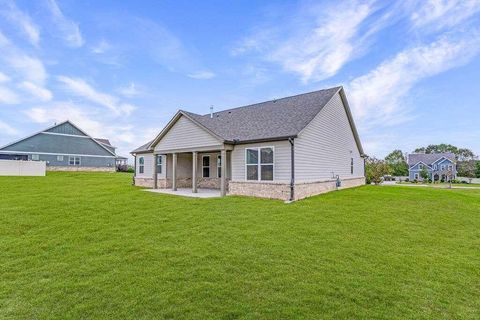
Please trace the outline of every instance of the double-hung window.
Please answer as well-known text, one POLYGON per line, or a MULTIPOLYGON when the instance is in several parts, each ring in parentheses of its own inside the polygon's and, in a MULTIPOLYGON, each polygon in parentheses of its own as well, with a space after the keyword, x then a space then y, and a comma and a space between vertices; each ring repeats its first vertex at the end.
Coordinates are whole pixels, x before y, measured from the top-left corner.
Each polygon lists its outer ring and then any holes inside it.
POLYGON ((444 171, 445 169, 446 168, 444 164, 441 165, 441 170, 444 171))
POLYGON ((139 160, 139 173, 142 174, 144 173, 144 157, 140 157, 139 160))
POLYGON ((273 147, 263 147, 259 148, 246 148, 246 180, 269 181, 273 181, 274 171, 274 151, 273 147))
POLYGON ((217 158, 217 177, 220 178, 221 178, 221 172, 222 166, 221 159, 221 155, 218 155, 217 158))
POLYGON ((69 156, 69 165, 74 165, 72 166, 79 165, 80 165, 81 161, 80 163, 80 157, 76 156, 69 156))
POLYGON ((31 157, 32 160, 37 161, 39 160, 39 155, 37 154, 32 154, 31 157))
POLYGON ((64 161, 64 156, 62 155, 57 155, 57 161, 62 162, 60 161, 64 161))
POLYGON ((157 173, 161 174, 162 172, 163 157, 161 155, 157 155, 156 166, 157 164, 157 173))
POLYGON ((202 177, 205 178, 209 178, 210 176, 210 157, 209 155, 206 155, 202 156, 202 177))
POLYGON ((423 168, 423 164, 419 164, 419 169, 422 170, 423 168))

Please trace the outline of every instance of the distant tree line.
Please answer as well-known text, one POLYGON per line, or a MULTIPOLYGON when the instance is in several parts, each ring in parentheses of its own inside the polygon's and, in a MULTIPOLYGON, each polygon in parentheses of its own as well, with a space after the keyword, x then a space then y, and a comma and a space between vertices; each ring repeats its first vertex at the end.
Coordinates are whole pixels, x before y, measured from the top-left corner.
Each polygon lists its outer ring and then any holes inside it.
MULTIPOLYGON (((408 176, 408 171, 407 154, 397 149, 386 156, 384 160, 368 157, 366 163, 366 173, 367 183, 373 183, 377 184, 381 182, 382 177, 386 175, 401 176, 408 176)), ((437 145, 429 145, 426 147, 420 147, 415 149, 414 153, 424 153, 428 154, 449 152, 455 155, 457 162, 457 166, 458 176, 472 178, 480 178, 480 162, 477 155, 471 150, 467 148, 461 148, 448 144, 439 144, 437 145)), ((428 177, 426 170, 421 174, 428 177)))

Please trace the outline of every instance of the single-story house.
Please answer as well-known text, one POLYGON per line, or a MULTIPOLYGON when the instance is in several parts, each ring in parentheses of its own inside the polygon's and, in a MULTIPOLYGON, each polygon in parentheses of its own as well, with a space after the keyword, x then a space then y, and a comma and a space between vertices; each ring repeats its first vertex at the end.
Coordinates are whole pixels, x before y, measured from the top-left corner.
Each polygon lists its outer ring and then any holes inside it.
POLYGON ((451 153, 433 153, 431 154, 419 153, 408 154, 409 178, 411 181, 415 180, 420 181, 424 180, 421 175, 422 170, 426 170, 428 174, 428 179, 435 181, 442 180, 447 181, 451 179, 456 179, 457 174, 456 159, 455 154, 451 153))
POLYGON ((343 87, 326 89, 203 115, 179 110, 154 139, 131 152, 135 159, 134 185, 152 188, 191 188, 194 193, 200 188, 210 188, 219 189, 222 196, 227 194, 252 196, 290 200, 297 200, 341 187, 352 187, 364 184, 364 154, 343 87))
POLYGON ((47 170, 54 171, 115 171, 118 161, 124 162, 126 158, 118 157, 115 152, 116 148, 112 145, 108 139, 97 138, 93 138, 70 121, 60 123, 33 134, 27 137, 9 144, 0 148, 0 159, 13 160, 38 161, 45 161, 47 166, 47 170))

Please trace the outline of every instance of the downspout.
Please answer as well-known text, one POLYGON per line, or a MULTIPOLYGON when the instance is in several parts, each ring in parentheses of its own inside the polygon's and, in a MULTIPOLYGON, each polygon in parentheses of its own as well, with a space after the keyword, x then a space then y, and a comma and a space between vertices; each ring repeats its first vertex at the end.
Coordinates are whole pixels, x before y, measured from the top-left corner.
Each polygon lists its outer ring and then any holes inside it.
POLYGON ((295 174, 294 155, 294 138, 289 138, 289 140, 291 147, 291 172, 290 191, 290 200, 288 201, 294 201, 294 194, 295 178, 295 174))

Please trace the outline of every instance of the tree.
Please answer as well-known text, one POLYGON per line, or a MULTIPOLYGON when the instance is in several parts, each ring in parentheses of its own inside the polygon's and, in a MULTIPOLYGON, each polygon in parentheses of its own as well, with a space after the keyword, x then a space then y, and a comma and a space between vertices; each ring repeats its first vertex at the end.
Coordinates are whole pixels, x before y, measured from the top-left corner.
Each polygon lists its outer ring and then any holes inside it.
POLYGON ((368 158, 366 161, 366 175, 367 183, 373 183, 378 185, 382 181, 382 177, 390 173, 390 168, 388 164, 384 161, 373 157, 372 158, 368 158))
POLYGON ((420 176, 424 181, 427 180, 428 180, 429 176, 427 169, 424 166, 420 172, 420 176))
POLYGON ((476 166, 476 178, 480 178, 480 161, 477 161, 476 166))
POLYGON ((478 161, 473 160, 470 160, 466 161, 459 161, 457 164, 457 172, 460 177, 474 178, 476 177, 477 165, 478 161))
POLYGON ((406 156, 404 155, 402 151, 397 149, 397 150, 392 151, 390 154, 385 157, 385 161, 390 167, 392 175, 397 176, 407 176, 408 174, 408 165, 406 160, 406 156))
POLYGON ((446 144, 442 143, 437 145, 429 145, 426 147, 422 147, 415 149, 414 153, 425 153, 429 154, 434 153, 444 153, 449 152, 455 154, 457 161, 463 161, 474 160, 478 157, 470 149, 464 148, 459 148, 450 144, 446 144))

